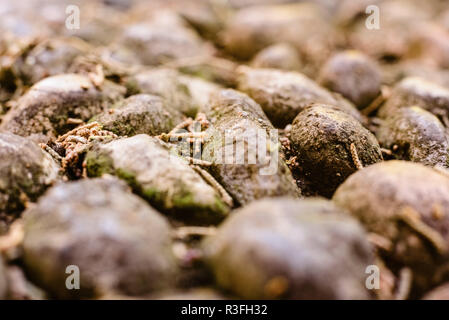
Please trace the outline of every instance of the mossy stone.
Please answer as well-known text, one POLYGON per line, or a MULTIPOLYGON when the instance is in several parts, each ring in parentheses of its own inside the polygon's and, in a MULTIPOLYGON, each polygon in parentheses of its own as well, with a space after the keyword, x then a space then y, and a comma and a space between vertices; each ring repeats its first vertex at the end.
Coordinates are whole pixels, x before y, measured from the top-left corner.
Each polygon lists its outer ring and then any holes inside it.
POLYGON ((128 138, 124 138, 104 144, 98 145, 86 154, 87 172, 89 176, 99 176, 105 173, 114 174, 126 181, 136 192, 160 210, 186 223, 206 224, 219 222, 227 215, 229 208, 223 203, 218 192, 211 186, 181 158, 168 148, 158 139, 142 134, 128 138))

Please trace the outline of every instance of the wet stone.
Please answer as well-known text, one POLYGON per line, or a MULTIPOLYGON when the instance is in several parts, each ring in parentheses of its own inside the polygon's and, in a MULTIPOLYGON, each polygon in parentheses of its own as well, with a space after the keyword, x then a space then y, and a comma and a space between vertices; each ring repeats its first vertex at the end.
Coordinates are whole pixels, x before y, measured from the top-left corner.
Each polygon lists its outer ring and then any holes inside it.
POLYGON ((141 134, 133 137, 120 139, 106 144, 100 145, 86 155, 87 172, 89 176, 100 176, 106 173, 114 174, 128 182, 136 193, 140 195, 157 208, 186 223, 206 224, 220 222, 227 214, 229 209, 222 200, 219 193, 210 185, 204 181, 200 175, 184 160, 161 143, 160 139, 141 134))
POLYGON ((170 227, 165 219, 144 201, 132 194, 126 184, 113 177, 105 179, 92 179, 60 184, 52 188, 39 201, 37 205, 31 208, 24 214, 25 236, 23 247, 25 268, 35 282, 57 298, 85 298, 96 297, 111 292, 138 296, 171 287, 176 270, 175 260, 171 251, 170 227), (80 290, 69 290, 66 286, 67 277, 76 273, 71 269, 67 275, 66 269, 69 265, 78 267, 80 279, 80 290))
POLYGON ((283 196, 290 196, 297 197, 300 193, 284 160, 281 156, 282 153, 277 133, 257 103, 246 95, 231 89, 219 91, 211 100, 209 116, 212 126, 208 129, 203 149, 203 159, 212 163, 208 170, 236 201, 242 205, 257 199, 265 197, 283 196))
POLYGON ((35 143, 25 138, 9 133, 0 133, 0 220, 14 217, 22 211, 29 201, 35 201, 45 190, 49 186, 58 180, 59 167, 53 159, 35 143))
POLYGON ((138 94, 121 101, 114 105, 107 111, 94 117, 93 120, 99 122, 102 126, 104 130, 107 130, 121 136, 131 136, 143 133, 154 136, 162 133, 171 131, 183 118, 182 114, 176 110, 166 107, 161 97, 145 94, 138 94))
POLYGON ((433 166, 438 165, 444 167, 449 167, 449 141, 445 128, 438 118, 429 112, 419 107, 408 107, 398 109, 387 118, 379 128, 376 134, 381 146, 391 150, 394 156, 398 159, 422 163, 426 165, 433 166))
POLYGON ((296 200, 284 198, 257 201, 235 211, 218 229, 216 235, 206 238, 204 244, 205 259, 215 276, 216 281, 219 286, 245 299, 369 299, 370 295, 365 286, 365 268, 372 263, 371 247, 366 239, 366 234, 358 223, 346 215, 329 201, 318 199, 296 200))
POLYGON ((291 143, 297 160, 303 171, 304 179, 311 182, 312 186, 320 195, 331 197, 338 186, 349 176, 363 166, 367 166, 382 160, 382 154, 378 143, 374 135, 360 124, 356 119, 346 113, 321 104, 315 104, 307 108, 296 117, 292 125, 291 134, 291 143))

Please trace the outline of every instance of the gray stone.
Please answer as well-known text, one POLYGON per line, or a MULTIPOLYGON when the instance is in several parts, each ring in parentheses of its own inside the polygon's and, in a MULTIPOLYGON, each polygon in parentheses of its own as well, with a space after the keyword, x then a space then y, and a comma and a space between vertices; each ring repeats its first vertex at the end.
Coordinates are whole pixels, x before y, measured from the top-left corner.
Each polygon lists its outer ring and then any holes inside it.
POLYGON ((94 117, 94 120, 100 123, 104 129, 121 136, 131 136, 143 133, 154 136, 171 131, 176 125, 182 121, 183 116, 179 111, 166 107, 161 97, 144 94, 137 94, 119 102, 107 111, 94 117))
POLYGON ((365 268, 372 263, 371 247, 366 239, 366 234, 356 221, 348 217, 329 201, 318 199, 297 200, 282 198, 258 201, 235 211, 219 228, 216 235, 206 238, 204 243, 205 259, 212 270, 218 285, 244 299, 367 299, 371 297, 365 286, 366 275, 365 268))
POLYGON ((422 163, 426 165, 433 166, 438 165, 444 167, 449 167, 449 142, 445 127, 443 125, 436 116, 421 108, 415 107, 400 108, 390 115, 381 125, 377 130, 376 135, 382 147, 392 150, 393 155, 398 159, 422 163))
POLYGON ((131 295, 141 295, 169 288, 172 284, 177 267, 171 249, 171 232, 167 221, 140 198, 132 194, 126 184, 115 178, 91 179, 59 184, 51 189, 39 200, 38 204, 25 212, 24 217, 25 238, 23 243, 25 268, 33 281, 45 289, 55 298, 78 298, 95 297, 111 291, 131 295), (68 277, 75 274, 73 270, 66 271, 67 266, 75 266, 79 268, 80 290, 68 290, 66 283, 68 277))
POLYGON ((0 133, 0 220, 3 214, 13 217, 20 213, 24 208, 28 201, 35 201, 46 189, 49 186, 58 180, 59 167, 53 159, 35 143, 25 138, 9 133, 0 133))
POLYGON ((67 122, 68 117, 77 118, 86 121, 95 115, 105 110, 114 102, 122 98, 125 92, 123 88, 117 85, 107 81, 103 83, 101 90, 95 87, 93 83, 85 76, 73 74, 63 74, 46 78, 40 81, 30 88, 26 94, 19 99, 17 106, 12 109, 4 116, 0 125, 0 131, 8 131, 23 136, 36 136, 40 140, 46 140, 56 137, 69 129, 67 122))
POLYGON ((213 163, 209 168, 210 173, 219 181, 233 198, 242 205, 260 198, 286 195, 295 197, 299 196, 300 192, 283 158, 277 133, 257 103, 246 95, 235 90, 227 89, 218 92, 211 100, 209 116, 212 126, 206 131, 207 135, 203 148, 203 159, 213 163))

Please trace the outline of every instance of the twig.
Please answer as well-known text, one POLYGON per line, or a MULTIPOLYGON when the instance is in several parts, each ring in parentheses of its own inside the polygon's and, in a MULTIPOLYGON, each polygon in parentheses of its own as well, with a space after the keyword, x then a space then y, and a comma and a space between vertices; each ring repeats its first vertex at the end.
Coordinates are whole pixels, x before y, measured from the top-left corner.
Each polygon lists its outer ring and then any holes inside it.
POLYGON ((78 124, 78 125, 83 123, 84 121, 82 119, 74 118, 68 118, 66 123, 69 124, 78 124))
POLYGON ((390 149, 382 148, 381 147, 381 152, 389 156, 392 156, 393 153, 392 152, 390 149))
POLYGON ((357 150, 354 143, 351 143, 350 148, 352 159, 355 165, 358 170, 363 169, 363 165, 360 160, 358 156, 357 150))
POLYGON ((400 270, 399 280, 398 283, 398 287, 396 291, 395 298, 397 300, 406 300, 408 297, 410 293, 411 286, 412 284, 413 274, 410 268, 405 267, 400 270))
POLYGON ((211 166, 212 164, 212 162, 207 161, 187 156, 185 156, 181 157, 189 162, 189 164, 194 164, 204 166, 211 166))
POLYGON ((46 144, 42 143, 40 143, 39 146, 48 153, 49 153, 52 158, 60 163, 63 161, 63 157, 62 157, 54 150, 46 144))
POLYGON ((447 244, 445 240, 440 233, 439 233, 420 220, 419 213, 411 207, 407 206, 399 213, 399 218, 411 228, 430 242, 440 254, 445 254, 447 251, 447 244))
POLYGON ((365 108, 360 112, 364 115, 368 115, 377 110, 382 104, 386 99, 388 99, 391 94, 391 91, 389 87, 385 86, 381 87, 381 92, 379 96, 375 98, 375 100, 367 107, 365 108))
POLYGON ((167 140, 171 138, 204 138, 204 137, 206 133, 204 132, 185 132, 183 133, 171 133, 165 134, 167 133, 162 133, 159 137, 164 140, 167 140))
POLYGON ((376 248, 380 248, 384 250, 390 252, 393 247, 393 246, 392 242, 388 239, 376 233, 369 233, 368 236, 368 241, 373 244, 376 248))
POLYGON ((187 118, 182 122, 175 126, 169 133, 170 134, 174 133, 179 130, 187 127, 193 122, 192 118, 187 118))
POLYGON ((205 170, 197 166, 192 166, 192 168, 200 174, 206 182, 210 184, 213 188, 217 190, 220 195, 225 203, 230 207, 232 208, 233 206, 233 200, 232 198, 222 186, 216 181, 214 177, 205 170))

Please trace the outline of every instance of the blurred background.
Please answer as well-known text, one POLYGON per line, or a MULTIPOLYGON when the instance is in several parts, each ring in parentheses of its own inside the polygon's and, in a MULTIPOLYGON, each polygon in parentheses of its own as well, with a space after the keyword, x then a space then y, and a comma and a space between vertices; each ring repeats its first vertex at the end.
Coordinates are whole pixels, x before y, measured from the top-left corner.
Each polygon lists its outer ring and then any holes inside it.
MULTIPOLYGON (((63 58, 71 61, 81 49, 107 48, 110 56, 121 63, 138 64, 154 66, 181 59, 212 56, 225 58, 240 63, 255 63, 264 66, 265 61, 253 61, 262 50, 279 43, 288 45, 272 50, 271 54, 281 56, 284 61, 287 54, 292 60, 283 67, 296 70, 316 79, 320 68, 333 52, 343 49, 357 49, 370 56, 387 68, 383 74, 383 83, 393 83, 405 74, 418 73, 447 86, 447 78, 436 72, 449 67, 449 2, 440 0, 421 1, 417 0, 340 0, 293 1, 289 0, 117 0, 89 1, 41 0, 19 1, 0 0, 0 49, 2 70, 1 81, 3 91, 13 91, 17 84, 11 82, 11 74, 4 70, 18 54, 52 37, 75 37, 85 41, 67 44, 53 39, 52 44, 54 52, 63 51, 63 58), (71 29, 65 25, 72 12, 65 12, 69 5, 79 6, 80 29, 71 29), (367 29, 367 7, 375 5, 379 10, 379 29, 367 29)), ((25 84, 39 80, 27 74, 21 69, 21 77, 25 84)), ((44 56, 43 60, 54 61, 55 57, 44 56)), ((3 92, 2 101, 8 98, 8 92, 3 92)), ((59 69, 49 73, 63 71, 59 69)))

